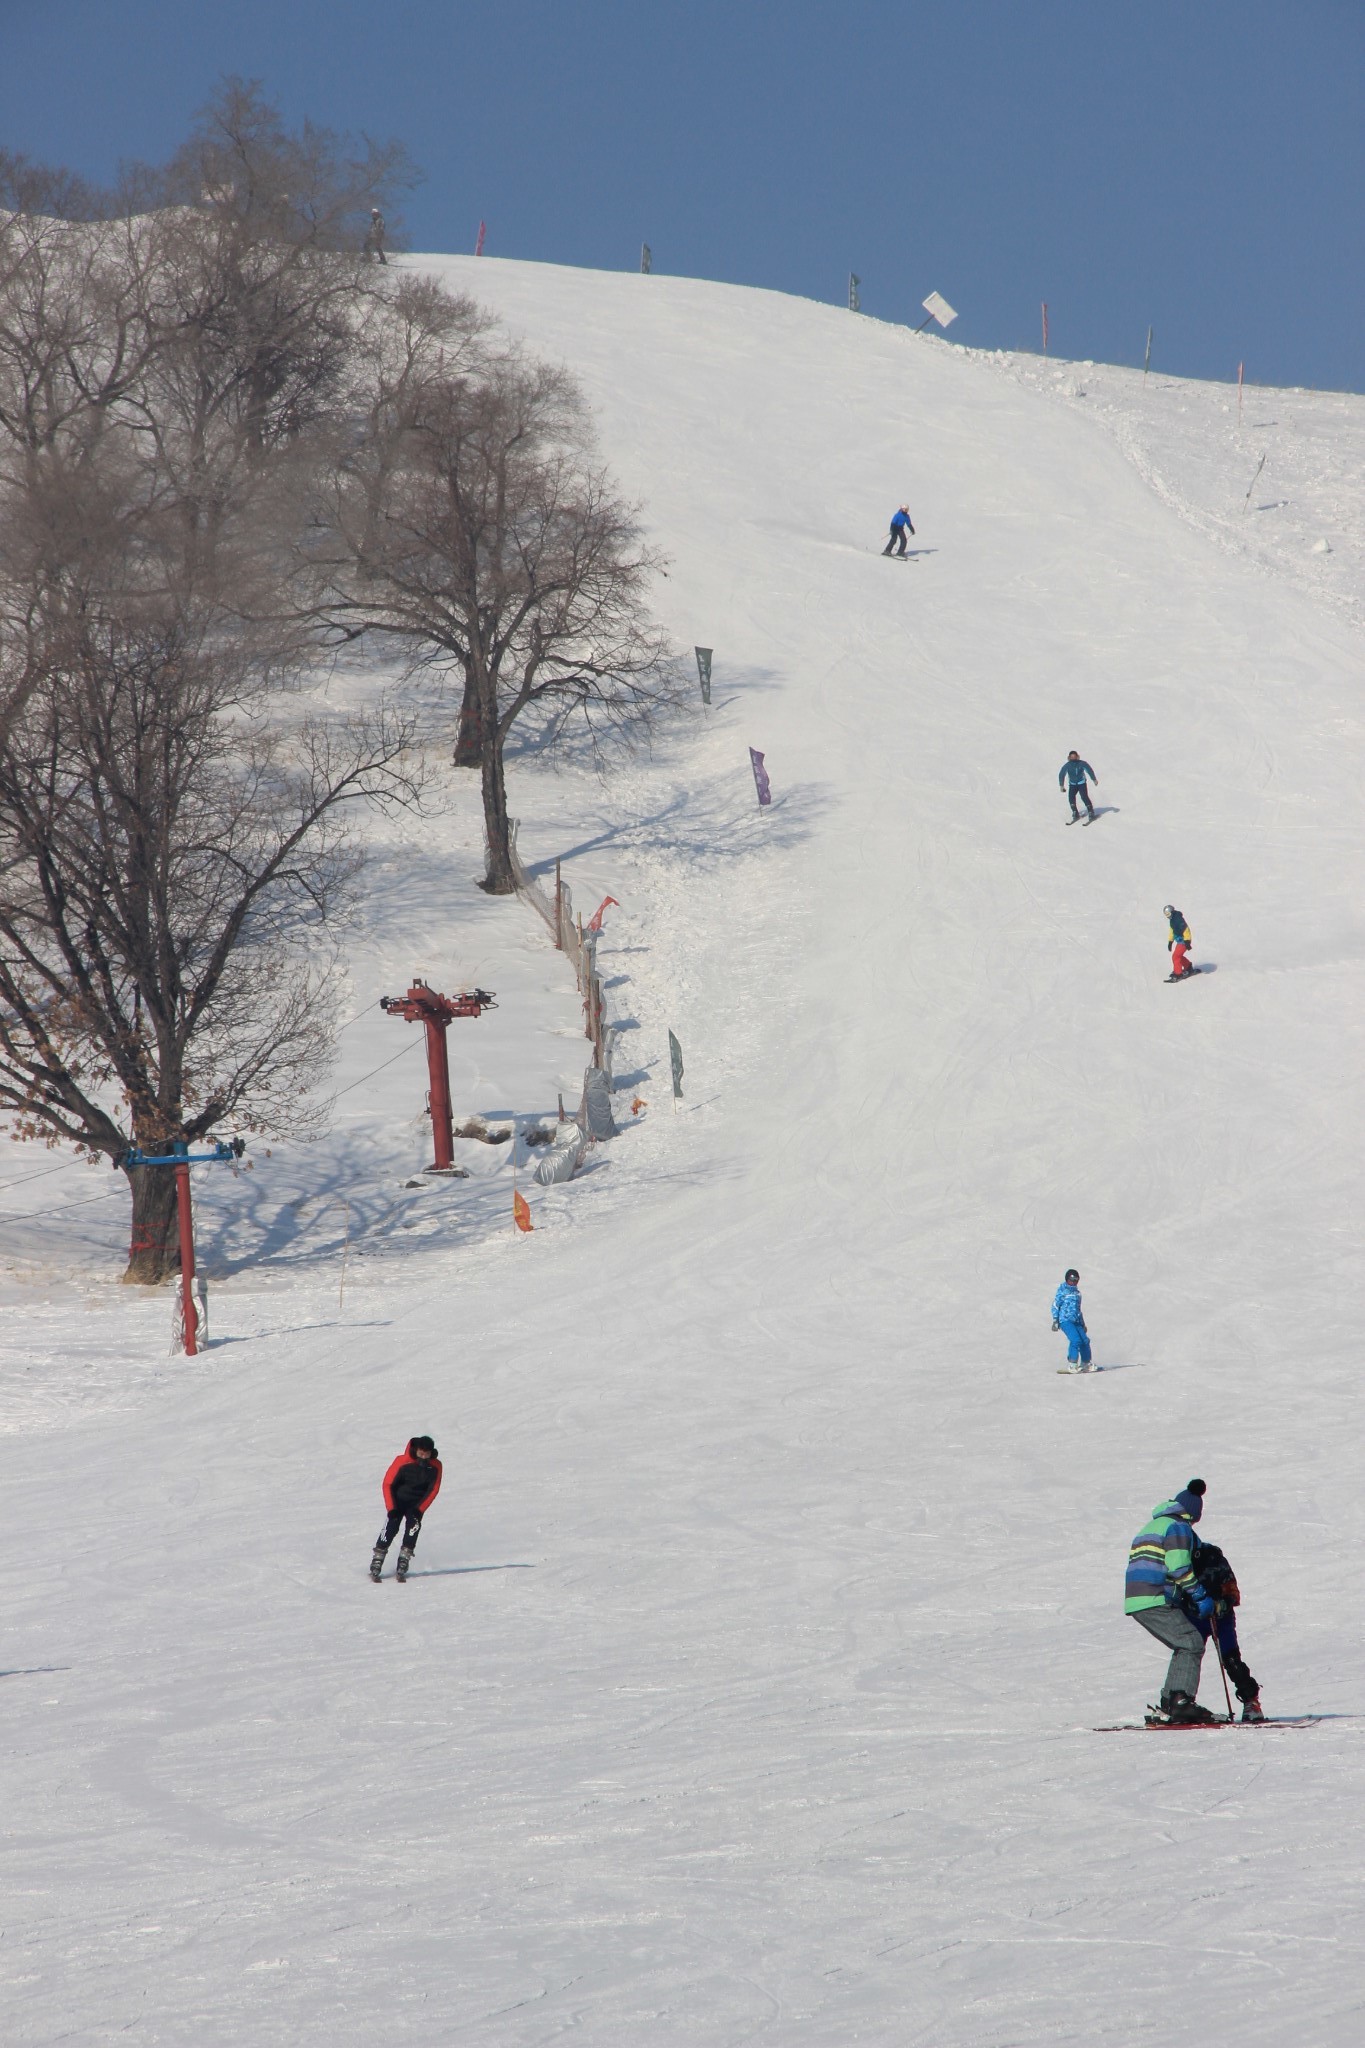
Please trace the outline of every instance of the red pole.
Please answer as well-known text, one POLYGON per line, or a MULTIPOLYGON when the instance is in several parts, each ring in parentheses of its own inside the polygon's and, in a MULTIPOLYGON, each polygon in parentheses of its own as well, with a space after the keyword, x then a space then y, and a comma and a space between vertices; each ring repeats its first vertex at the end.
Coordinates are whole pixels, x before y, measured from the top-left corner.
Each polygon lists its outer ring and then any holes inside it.
POLYGON ((183 1163, 175 1168, 177 1191, 185 1352, 189 1356, 197 1356, 197 1315, 193 1292, 194 1270, 194 1252, 189 1167, 183 1163))
POLYGON ((437 1017, 428 1012, 423 1019, 426 1033, 429 1070, 430 1113, 433 1125, 434 1165, 437 1170, 448 1168, 454 1163, 453 1146, 453 1119, 450 1092, 446 1035, 449 1020, 437 1017))

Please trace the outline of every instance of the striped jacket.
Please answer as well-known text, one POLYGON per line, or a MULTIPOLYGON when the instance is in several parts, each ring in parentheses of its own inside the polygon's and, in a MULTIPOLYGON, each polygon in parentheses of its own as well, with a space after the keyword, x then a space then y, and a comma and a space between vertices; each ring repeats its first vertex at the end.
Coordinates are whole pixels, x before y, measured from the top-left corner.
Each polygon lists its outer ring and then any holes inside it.
POLYGON ((1178 1605, 1180 1595, 1196 1586, 1192 1553, 1195 1539, 1188 1514, 1172 1500, 1159 1505, 1131 1545, 1126 1577, 1124 1610, 1127 1615, 1161 1605, 1178 1605))

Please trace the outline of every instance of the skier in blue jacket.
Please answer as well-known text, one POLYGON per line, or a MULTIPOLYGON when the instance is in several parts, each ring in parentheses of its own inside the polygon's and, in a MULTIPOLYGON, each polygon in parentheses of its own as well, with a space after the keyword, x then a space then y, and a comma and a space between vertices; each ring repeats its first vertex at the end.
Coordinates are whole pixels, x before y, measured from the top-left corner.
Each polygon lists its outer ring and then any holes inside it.
POLYGON ((913 536, 915 531, 910 516, 908 506, 902 505, 894 514, 890 522, 890 536, 883 554, 890 555, 895 551, 899 557, 907 553, 907 533, 913 536))
POLYGON ((1059 789, 1066 788, 1069 798, 1072 822, 1076 821, 1079 815, 1077 807, 1078 797, 1084 803, 1087 814, 1087 823, 1093 821, 1095 814, 1086 786, 1087 777, 1097 785, 1098 779, 1089 763, 1082 759, 1076 750, 1072 750, 1059 772, 1058 780, 1059 789))
POLYGON ((1082 1299, 1078 1288, 1079 1274, 1075 1269, 1067 1269, 1063 1282, 1057 1289, 1052 1306, 1053 1329, 1065 1334, 1068 1341, 1068 1364, 1066 1370, 1081 1372, 1093 1370, 1091 1347, 1082 1312, 1082 1299))

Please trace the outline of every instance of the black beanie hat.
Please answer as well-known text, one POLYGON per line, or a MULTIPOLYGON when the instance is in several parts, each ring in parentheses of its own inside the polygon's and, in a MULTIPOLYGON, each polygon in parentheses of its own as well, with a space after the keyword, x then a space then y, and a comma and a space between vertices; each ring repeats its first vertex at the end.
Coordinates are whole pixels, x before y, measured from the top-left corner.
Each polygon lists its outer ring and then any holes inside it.
POLYGON ((1186 1488, 1175 1496, 1175 1501, 1189 1516, 1192 1522, 1200 1519, 1202 1512, 1202 1500, 1207 1490, 1205 1481, 1199 1477, 1189 1480, 1186 1488))
POLYGON ((436 1446, 432 1438, 428 1435, 416 1436, 410 1440, 409 1451, 425 1450, 434 1458, 437 1454, 436 1446))

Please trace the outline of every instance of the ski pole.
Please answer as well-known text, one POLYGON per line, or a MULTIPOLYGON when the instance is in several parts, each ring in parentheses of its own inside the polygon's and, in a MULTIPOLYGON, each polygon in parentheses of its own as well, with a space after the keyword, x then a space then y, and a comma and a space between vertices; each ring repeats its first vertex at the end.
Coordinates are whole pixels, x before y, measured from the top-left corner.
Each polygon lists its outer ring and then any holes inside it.
POLYGON ((1215 1611, 1211 1633, 1214 1642, 1228 1710, 1227 1716, 1229 1723, 1234 1719, 1225 1666, 1217 1629, 1217 1616, 1215 1611))

